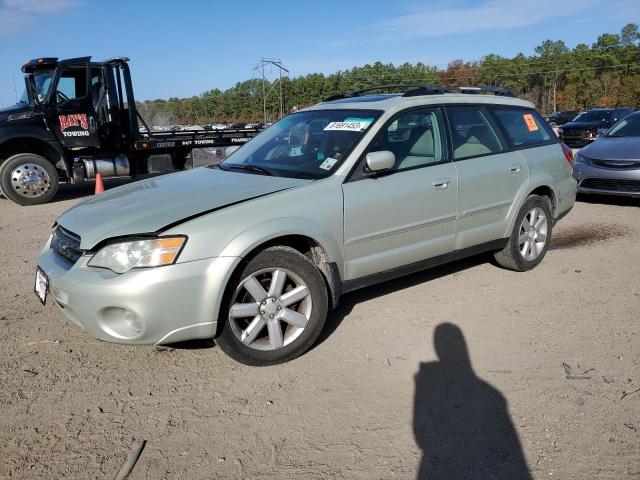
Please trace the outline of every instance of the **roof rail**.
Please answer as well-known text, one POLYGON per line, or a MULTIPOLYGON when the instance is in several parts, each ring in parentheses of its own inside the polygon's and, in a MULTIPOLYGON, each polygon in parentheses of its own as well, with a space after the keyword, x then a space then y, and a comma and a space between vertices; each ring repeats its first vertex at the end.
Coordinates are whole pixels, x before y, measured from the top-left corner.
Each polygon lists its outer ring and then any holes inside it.
POLYGON ((483 94, 490 93, 497 96, 516 97, 512 90, 505 88, 490 86, 446 86, 431 84, 399 84, 397 85, 389 85, 377 86, 366 88, 332 96, 325 99, 324 102, 328 102, 343 99, 354 98, 362 96, 367 93, 379 90, 390 90, 405 89, 403 96, 408 97, 426 95, 435 95, 449 93, 483 94))
POLYGON ((399 84, 397 85, 387 85, 370 87, 340 94, 329 97, 324 100, 325 102, 348 98, 352 98, 359 97, 366 93, 373 91, 380 90, 409 89, 414 89, 422 87, 424 85, 414 84, 399 84))
POLYGON ((447 93, 458 93, 477 94, 492 93, 497 96, 515 97, 516 96, 512 90, 504 88, 492 86, 451 86, 429 85, 423 85, 404 93, 403 97, 408 97, 424 95, 431 95, 447 93))

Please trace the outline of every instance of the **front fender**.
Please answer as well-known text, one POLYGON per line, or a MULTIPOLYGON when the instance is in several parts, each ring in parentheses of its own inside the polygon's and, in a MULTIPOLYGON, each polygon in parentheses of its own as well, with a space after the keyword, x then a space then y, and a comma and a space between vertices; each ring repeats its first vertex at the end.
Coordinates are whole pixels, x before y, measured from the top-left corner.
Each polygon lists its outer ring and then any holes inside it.
POLYGON ((330 262, 335 262, 342 273, 342 253, 333 235, 322 225, 307 218, 299 217, 283 217, 259 223, 245 230, 232 239, 221 252, 219 256, 230 257, 245 257, 259 246, 280 237, 295 235, 305 236, 311 239, 325 251, 330 262))

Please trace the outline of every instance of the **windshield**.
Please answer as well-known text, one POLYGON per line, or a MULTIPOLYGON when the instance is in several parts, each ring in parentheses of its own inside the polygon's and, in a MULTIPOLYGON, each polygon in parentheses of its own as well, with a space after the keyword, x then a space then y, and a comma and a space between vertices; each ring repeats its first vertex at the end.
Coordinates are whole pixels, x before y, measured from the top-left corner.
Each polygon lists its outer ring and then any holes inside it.
MULTIPOLYGON (((35 89, 37 93, 37 100, 42 103, 47 97, 52 84, 53 70, 37 70, 31 75, 35 89)), ((26 89, 21 96, 20 102, 25 104, 29 103, 29 97, 26 89)))
POLYGON ((606 136, 611 137, 625 137, 634 136, 632 137, 640 136, 640 115, 633 115, 627 117, 616 124, 610 129, 606 136))
POLYGON ((379 116, 381 112, 368 110, 318 110, 292 114, 273 124, 233 154, 218 166, 222 169, 289 177, 319 179, 330 175, 348 155, 379 116))
POLYGON ((587 111, 581 113, 574 118, 573 121, 582 122, 591 122, 610 121, 610 111, 587 111))

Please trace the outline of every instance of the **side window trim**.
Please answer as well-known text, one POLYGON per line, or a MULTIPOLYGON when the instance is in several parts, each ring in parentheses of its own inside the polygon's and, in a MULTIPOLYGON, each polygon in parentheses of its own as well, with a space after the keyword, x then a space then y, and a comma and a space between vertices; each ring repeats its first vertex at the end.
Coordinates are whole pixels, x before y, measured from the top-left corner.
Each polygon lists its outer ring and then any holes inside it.
POLYGON ((473 104, 448 105, 444 107, 446 117, 447 129, 449 137, 450 151, 452 161, 455 162, 464 161, 499 154, 506 153, 512 150, 510 141, 508 142, 499 124, 494 118, 493 113, 489 109, 490 105, 478 104, 473 104), (467 107, 477 108, 484 116, 493 130, 501 147, 501 151, 481 154, 456 159, 454 154, 452 126, 450 118, 451 118, 448 114, 450 110, 457 107, 467 107))
POLYGON ((441 123, 439 127, 442 146, 442 161, 435 163, 421 165, 405 168, 401 170, 393 170, 378 175, 379 177, 392 175, 398 173, 402 173, 418 169, 449 163, 453 161, 447 122, 446 114, 442 106, 434 105, 424 105, 422 106, 415 106, 407 108, 398 112, 391 117, 379 128, 374 137, 355 163, 354 166, 345 179, 344 183, 362 180, 369 177, 363 174, 359 174, 364 164, 367 153, 369 153, 369 148, 379 135, 383 132, 396 120, 404 114, 426 110, 435 112, 441 123))

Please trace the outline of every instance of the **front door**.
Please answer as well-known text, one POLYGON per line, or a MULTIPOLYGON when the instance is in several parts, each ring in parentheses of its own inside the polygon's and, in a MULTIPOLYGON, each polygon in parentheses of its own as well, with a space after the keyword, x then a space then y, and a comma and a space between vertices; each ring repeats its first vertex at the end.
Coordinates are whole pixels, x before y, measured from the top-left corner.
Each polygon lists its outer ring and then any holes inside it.
POLYGON ((54 87, 49 98, 49 122, 54 133, 66 148, 100 147, 94 102, 92 92, 90 69, 88 63, 59 65, 54 87))
POLYGON ((384 126, 368 148, 351 179, 343 185, 344 209, 345 281, 387 271, 449 252, 453 249, 457 208, 457 172, 447 153, 442 117, 440 109, 422 109, 401 113, 384 126), (374 177, 363 174, 364 158, 369 151, 391 150, 397 159, 394 168, 388 172, 374 177))

